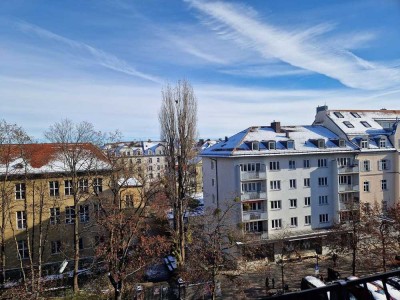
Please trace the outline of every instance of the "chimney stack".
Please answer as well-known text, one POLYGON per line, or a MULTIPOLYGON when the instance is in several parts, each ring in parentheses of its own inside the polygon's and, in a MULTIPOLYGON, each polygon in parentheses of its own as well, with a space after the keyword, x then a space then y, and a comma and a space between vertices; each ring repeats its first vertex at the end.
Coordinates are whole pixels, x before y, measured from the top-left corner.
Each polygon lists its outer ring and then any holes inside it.
POLYGON ((281 132, 281 127, 280 122, 273 121, 271 124, 271 126, 276 133, 281 133, 282 131, 281 132))

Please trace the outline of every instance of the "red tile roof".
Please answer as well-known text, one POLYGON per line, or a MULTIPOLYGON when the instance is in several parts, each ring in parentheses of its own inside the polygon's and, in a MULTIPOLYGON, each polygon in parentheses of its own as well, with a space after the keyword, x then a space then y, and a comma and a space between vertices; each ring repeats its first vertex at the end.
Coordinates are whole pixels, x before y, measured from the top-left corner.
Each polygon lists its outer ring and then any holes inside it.
MULTIPOLYGON (((40 144, 10 144, 0 145, 0 163, 10 162, 18 158, 23 157, 27 159, 30 164, 33 168, 39 168, 46 165, 53 159, 57 156, 57 154, 62 152, 63 148, 63 144, 49 143, 42 143, 40 144)), ((90 143, 83 143, 79 144, 68 144, 68 148, 73 149, 82 148, 91 151, 98 158, 105 161, 106 159, 104 155, 99 148, 90 143)))

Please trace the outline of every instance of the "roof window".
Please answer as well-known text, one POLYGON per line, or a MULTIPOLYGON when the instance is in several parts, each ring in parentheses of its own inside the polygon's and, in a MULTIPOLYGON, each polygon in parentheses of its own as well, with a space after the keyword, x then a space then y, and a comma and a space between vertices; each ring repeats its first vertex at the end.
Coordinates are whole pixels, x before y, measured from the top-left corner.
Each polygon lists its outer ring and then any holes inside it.
POLYGON ((361 118, 361 116, 356 112, 351 112, 351 115, 356 118, 361 118))
POLYGON ((259 150, 259 142, 257 141, 255 141, 251 143, 252 149, 253 150, 259 150))
POLYGON ((287 149, 294 149, 294 141, 292 140, 288 140, 286 144, 287 149))
POLYGON ((322 149, 320 148, 325 148, 325 140, 323 139, 318 139, 318 148, 319 148, 322 149))
POLYGON ((343 148, 346 147, 346 143, 344 139, 339 139, 339 147, 343 148))
POLYGON ((344 116, 339 112, 334 112, 334 115, 338 118, 344 118, 344 116))
POLYGON ((360 142, 360 147, 363 148, 368 148, 368 140, 366 139, 361 139, 360 142))
POLYGON ((276 142, 274 141, 268 141, 268 149, 271 150, 275 150, 276 148, 276 142))
POLYGON ((371 126, 367 121, 363 121, 359 122, 365 127, 368 128, 372 127, 371 126))
POLYGON ((347 121, 343 121, 343 124, 347 126, 349 128, 354 128, 354 126, 351 122, 347 121))

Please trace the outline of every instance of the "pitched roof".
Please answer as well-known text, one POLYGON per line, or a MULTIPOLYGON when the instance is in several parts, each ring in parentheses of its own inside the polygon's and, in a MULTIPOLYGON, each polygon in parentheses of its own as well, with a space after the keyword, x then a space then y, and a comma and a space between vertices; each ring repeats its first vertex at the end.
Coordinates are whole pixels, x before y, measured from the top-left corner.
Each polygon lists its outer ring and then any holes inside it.
POLYGON ((86 150, 98 160, 104 163, 107 161, 105 156, 99 148, 90 143, 66 144, 68 145, 52 143, 40 143, 36 144, 6 144, 0 145, 0 173, 4 172, 4 165, 8 163, 9 164, 14 165, 25 162, 28 164, 30 169, 34 169, 39 173, 51 170, 54 171, 54 166, 59 163, 62 152, 66 149, 73 150, 86 150))

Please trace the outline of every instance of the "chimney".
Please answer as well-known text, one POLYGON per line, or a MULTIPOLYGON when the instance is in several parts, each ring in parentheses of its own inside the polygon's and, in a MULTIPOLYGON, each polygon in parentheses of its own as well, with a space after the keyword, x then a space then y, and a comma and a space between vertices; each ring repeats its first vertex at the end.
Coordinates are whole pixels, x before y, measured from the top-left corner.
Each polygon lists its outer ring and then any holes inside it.
POLYGON ((273 121, 271 124, 271 126, 276 133, 281 133, 281 127, 280 122, 273 121))
POLYGON ((326 105, 322 105, 324 106, 319 106, 316 108, 316 112, 317 114, 322 111, 327 111, 328 110, 328 106, 326 105))
POLYGON ((225 142, 229 141, 228 140, 228 137, 226 135, 225 137, 225 142))

